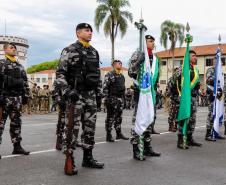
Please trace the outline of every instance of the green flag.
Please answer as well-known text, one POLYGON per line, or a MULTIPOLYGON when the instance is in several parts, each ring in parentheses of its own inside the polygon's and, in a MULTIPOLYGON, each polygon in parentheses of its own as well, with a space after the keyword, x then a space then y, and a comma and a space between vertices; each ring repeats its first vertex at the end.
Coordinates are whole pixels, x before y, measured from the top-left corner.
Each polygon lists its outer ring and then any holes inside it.
POLYGON ((190 117, 191 111, 191 97, 190 78, 190 52, 189 54, 190 49, 189 44, 191 40, 191 36, 188 34, 187 33, 186 43, 187 41, 187 46, 185 55, 183 63, 182 73, 181 78, 181 92, 180 103, 177 121, 183 121, 185 122, 183 128, 183 136, 186 136, 187 131, 187 127, 188 121, 190 117))

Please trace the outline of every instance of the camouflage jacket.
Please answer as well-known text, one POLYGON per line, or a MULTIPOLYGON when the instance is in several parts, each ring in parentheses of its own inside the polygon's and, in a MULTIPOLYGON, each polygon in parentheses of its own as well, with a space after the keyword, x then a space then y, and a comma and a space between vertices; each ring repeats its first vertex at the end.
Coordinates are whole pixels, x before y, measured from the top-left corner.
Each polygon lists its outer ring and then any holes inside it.
MULTIPOLYGON (((59 89, 61 89, 62 93, 62 95, 65 94, 66 91, 71 89, 74 88, 70 84, 71 81, 76 80, 69 77, 70 69, 71 66, 75 65, 80 62, 80 63, 84 65, 83 58, 82 54, 78 50, 75 45, 76 45, 80 44, 79 48, 80 47, 85 52, 90 51, 88 52, 96 53, 97 56, 98 54, 98 59, 99 61, 99 56, 97 51, 91 46, 87 48, 84 47, 77 41, 76 43, 72 44, 65 48, 63 50, 61 54, 61 55, 58 67, 56 71, 56 83, 59 89)), ((97 87, 95 89, 97 96, 102 94, 102 82, 100 77, 99 80, 97 87)), ((82 75, 83 71, 82 70, 74 72, 76 77, 77 76, 82 75)), ((77 84, 77 87, 75 88, 78 88, 83 84, 77 84)), ((83 70, 85 66, 82 66, 83 70)))
POLYGON ((206 78, 207 92, 207 96, 213 96, 214 86, 214 79, 215 69, 216 68, 213 67, 209 68, 206 72, 206 78))
MULTIPOLYGON (((139 73, 141 63, 145 62, 140 60, 143 58, 141 56, 143 53, 139 51, 135 51, 132 55, 131 60, 130 58, 129 64, 128 75, 135 80, 136 80, 139 73)), ((152 66, 153 56, 154 55, 150 55, 149 57, 150 61, 150 66, 152 66)), ((156 83, 154 87, 155 90, 157 90, 157 86, 159 75, 158 75, 156 83)), ((138 88, 137 84, 134 84, 134 87, 137 88, 138 88)))
POLYGON ((105 75, 103 87, 103 96, 106 98, 110 96, 117 96, 124 97, 125 95, 125 78, 123 74, 122 73, 118 74, 114 71, 116 70, 112 70, 105 75), (116 84, 117 79, 121 81, 121 84, 116 84))
POLYGON ((30 95, 30 91, 26 72, 24 68, 20 63, 16 62, 12 62, 8 59, 4 59, 0 60, 0 93, 7 96, 22 96, 29 97, 30 95), (16 83, 18 87, 17 88, 15 89, 10 89, 12 90, 7 89, 7 85, 5 84, 9 83, 7 81, 9 80, 9 76, 11 76, 13 77, 10 79, 16 79, 21 81, 23 82, 18 86, 18 83, 17 81, 16 83), (15 75, 15 68, 19 71, 18 76, 12 76, 14 75, 15 75), (10 75, 7 74, 6 70, 11 71, 10 74, 10 75))
MULTIPOLYGON (((173 84, 172 82, 173 89, 178 89, 174 91, 173 90, 173 95, 178 96, 179 96, 179 90, 181 93, 181 81, 182 71, 182 67, 179 67, 173 75, 172 80, 173 84)), ((191 96, 193 97, 197 97, 199 94, 200 84, 199 80, 195 85, 193 89, 191 91, 191 96)), ((195 75, 194 68, 191 68, 190 71, 190 81, 192 81, 195 75)))

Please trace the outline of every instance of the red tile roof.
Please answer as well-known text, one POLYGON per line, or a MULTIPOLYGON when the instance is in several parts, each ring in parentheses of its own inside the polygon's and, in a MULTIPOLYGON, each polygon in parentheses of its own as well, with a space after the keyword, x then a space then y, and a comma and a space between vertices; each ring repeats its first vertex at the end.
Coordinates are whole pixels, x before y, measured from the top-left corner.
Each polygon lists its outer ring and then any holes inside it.
MULTIPOLYGON (((216 50, 218 46, 218 44, 214 44, 210 45, 196 46, 191 47, 191 49, 195 51, 197 54, 197 56, 212 56, 216 54, 216 50)), ((161 58, 170 58, 172 57, 172 53, 168 50, 164 50, 164 51, 157 52, 156 55, 161 58)), ((182 47, 180 48, 176 48, 175 51, 175 57, 183 57, 185 54, 186 47, 182 47)), ((226 44, 221 44, 222 54, 226 54, 226 44)))
POLYGON ((36 72, 33 74, 51 74, 56 72, 56 70, 44 70, 42 71, 36 72))
MULTIPOLYGON (((100 70, 105 71, 111 71, 113 68, 110 66, 106 66, 108 67, 101 67, 100 70)), ((128 69, 124 67, 122 67, 123 72, 124 71, 128 71, 128 69)))

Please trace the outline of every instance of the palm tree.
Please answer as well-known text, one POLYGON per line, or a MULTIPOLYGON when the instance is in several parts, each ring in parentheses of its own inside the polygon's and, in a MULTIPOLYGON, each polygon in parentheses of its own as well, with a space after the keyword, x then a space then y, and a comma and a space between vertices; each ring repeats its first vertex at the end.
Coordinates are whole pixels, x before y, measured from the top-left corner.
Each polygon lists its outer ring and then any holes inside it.
POLYGON ((181 24, 172 22, 173 21, 167 20, 161 24, 161 33, 160 40, 161 46, 162 44, 164 48, 167 49, 168 43, 169 40, 171 44, 169 52, 173 53, 172 54, 172 72, 173 74, 174 66, 174 53, 177 42, 179 41, 179 46, 181 47, 184 41, 184 36, 185 26, 181 24))
POLYGON ((132 23, 133 19, 132 13, 128 12, 130 11, 122 10, 122 9, 130 6, 129 0, 96 0, 99 4, 95 12, 95 17, 94 22, 95 20, 95 26, 98 32, 99 32, 100 26, 104 23, 103 27, 104 31, 106 37, 110 36, 112 47, 112 62, 114 59, 115 47, 115 41, 118 31, 122 32, 121 33, 121 38, 125 35, 128 27, 127 19, 128 20, 132 23))

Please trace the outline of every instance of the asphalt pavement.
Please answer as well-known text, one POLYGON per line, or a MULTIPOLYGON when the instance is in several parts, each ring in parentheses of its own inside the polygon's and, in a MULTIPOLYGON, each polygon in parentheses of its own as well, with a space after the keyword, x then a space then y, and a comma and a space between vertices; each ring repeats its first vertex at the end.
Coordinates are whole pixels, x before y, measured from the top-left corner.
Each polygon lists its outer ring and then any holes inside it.
MULTIPOLYGON (((12 146, 9 135, 9 126, 8 122, 3 136, 3 143, 0 147, 0 153, 3 157, 0 161, 0 185, 226 185, 226 140, 219 140, 214 143, 204 141, 207 112, 207 107, 202 107, 198 109, 196 130, 194 136, 195 139, 203 144, 202 148, 193 147, 188 150, 180 150, 176 148, 176 133, 168 133, 167 113, 162 109, 157 111, 156 130, 162 133, 159 135, 153 135, 152 142, 154 150, 162 153, 160 158, 150 157, 143 161, 135 161, 132 157, 132 147, 129 142, 120 140, 113 143, 106 143, 104 125, 106 114, 102 112, 98 114, 96 133, 96 143, 94 151, 95 158, 105 163, 105 169, 90 169, 81 167, 82 157, 82 153, 81 149, 77 149, 74 154, 79 173, 75 176, 66 176, 63 169, 65 157, 62 153, 55 150, 55 133, 57 118, 57 114, 53 113, 42 115, 27 115, 23 116, 22 136, 23 138, 22 144, 24 148, 31 151, 31 155, 27 156, 17 156, 11 155, 12 151, 12 146)), ((126 110, 123 115, 122 131, 128 136, 130 135, 132 112, 131 110, 126 110)))

